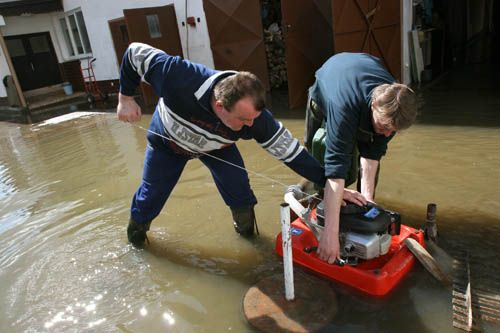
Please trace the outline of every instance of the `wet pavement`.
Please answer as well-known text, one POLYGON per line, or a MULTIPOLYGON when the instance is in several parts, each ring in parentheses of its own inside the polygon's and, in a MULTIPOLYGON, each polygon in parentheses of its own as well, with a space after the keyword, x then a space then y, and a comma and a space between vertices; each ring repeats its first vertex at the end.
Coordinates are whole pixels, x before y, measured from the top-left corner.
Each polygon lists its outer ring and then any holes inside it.
MULTIPOLYGON (((271 157, 253 141, 243 141, 238 144, 251 175, 251 182, 259 203, 256 210, 261 236, 252 241, 241 239, 233 230, 230 213, 219 196, 208 170, 198 161, 190 162, 161 214, 152 224, 151 243, 147 250, 137 250, 127 244, 125 231, 131 197, 140 181, 146 131, 136 126, 119 122, 112 112, 86 114, 72 113, 65 121, 28 125, 0 123, 0 312, 1 332, 166 332, 254 332, 244 319, 241 308, 243 297, 248 288, 264 277, 281 272, 282 266, 274 251, 275 236, 279 233, 279 209, 285 184, 297 183, 298 176, 271 157)), ((442 247, 457 256, 468 250, 474 263, 472 274, 478 287, 498 298, 499 284, 496 272, 500 247, 500 225, 498 193, 500 186, 500 98, 494 72, 480 67, 469 67, 447 76, 421 91, 425 105, 417 124, 394 139, 382 164, 381 180, 377 193, 377 202, 402 213, 404 223, 417 227, 424 223, 426 204, 434 201, 438 206, 437 219, 442 247)), ((340 310, 323 332, 460 332, 452 326, 451 294, 417 264, 412 271, 392 293, 383 299, 369 298, 332 282, 340 310)), ((297 138, 303 137, 303 119, 300 113, 287 112, 275 102, 274 112, 297 138)), ((484 331, 495 332, 500 328, 485 323, 484 331)), ((145 115, 139 124, 146 128, 151 115, 145 115)))

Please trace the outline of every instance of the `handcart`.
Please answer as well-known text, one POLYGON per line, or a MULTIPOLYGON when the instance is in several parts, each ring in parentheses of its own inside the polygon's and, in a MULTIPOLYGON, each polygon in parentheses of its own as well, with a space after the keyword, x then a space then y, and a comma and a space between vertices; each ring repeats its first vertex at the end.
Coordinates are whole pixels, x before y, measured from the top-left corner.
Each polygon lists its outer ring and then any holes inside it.
POLYGON ((104 101, 108 99, 108 94, 104 93, 100 90, 96 80, 93 68, 93 64, 97 58, 89 57, 81 60, 81 71, 84 82, 85 91, 87 95, 87 101, 92 105, 98 102, 104 101))

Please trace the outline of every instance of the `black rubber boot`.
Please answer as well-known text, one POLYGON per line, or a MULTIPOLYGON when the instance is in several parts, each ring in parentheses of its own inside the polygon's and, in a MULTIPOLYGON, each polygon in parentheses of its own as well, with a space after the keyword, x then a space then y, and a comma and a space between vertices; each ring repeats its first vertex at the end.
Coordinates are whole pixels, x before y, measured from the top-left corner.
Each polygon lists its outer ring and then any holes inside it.
POLYGON ((151 221, 144 223, 138 223, 131 218, 130 218, 127 230, 128 241, 138 248, 143 248, 147 239, 148 243, 149 243, 146 233, 150 227, 151 221))
POLYGON ((233 220, 233 224, 236 232, 245 237, 253 237, 255 229, 258 235, 259 232, 257 227, 254 209, 254 205, 248 205, 250 206, 230 207, 232 212, 233 220))

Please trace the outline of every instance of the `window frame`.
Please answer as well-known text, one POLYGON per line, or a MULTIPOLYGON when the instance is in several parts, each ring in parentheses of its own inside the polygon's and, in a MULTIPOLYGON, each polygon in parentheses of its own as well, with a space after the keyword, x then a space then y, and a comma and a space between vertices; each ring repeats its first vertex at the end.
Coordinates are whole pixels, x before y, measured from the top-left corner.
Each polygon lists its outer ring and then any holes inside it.
POLYGON ((62 41, 66 48, 67 59, 78 59, 87 58, 92 56, 92 47, 88 33, 88 31, 81 8, 77 8, 70 11, 64 12, 58 19, 60 29, 63 36, 62 41), (89 44, 89 49, 86 47, 82 33, 78 21, 77 12, 80 12, 83 20, 82 24, 85 26, 85 30, 89 44), (76 34, 72 29, 70 20, 70 16, 73 16, 75 22, 76 34), (75 37, 79 38, 81 47, 84 53, 78 53, 78 45, 76 41, 75 37), (66 28, 69 36, 69 40, 70 44, 68 44, 66 33, 64 30, 66 28), (62 24, 63 20, 65 23, 65 28, 62 24))

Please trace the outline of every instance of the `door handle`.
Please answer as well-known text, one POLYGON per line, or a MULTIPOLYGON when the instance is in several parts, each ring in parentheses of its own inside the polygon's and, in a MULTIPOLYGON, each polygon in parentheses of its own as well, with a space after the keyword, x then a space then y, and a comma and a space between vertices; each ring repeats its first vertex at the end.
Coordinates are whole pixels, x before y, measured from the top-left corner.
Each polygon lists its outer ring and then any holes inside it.
POLYGON ((33 63, 30 62, 30 63, 33 73, 35 70, 33 63))

